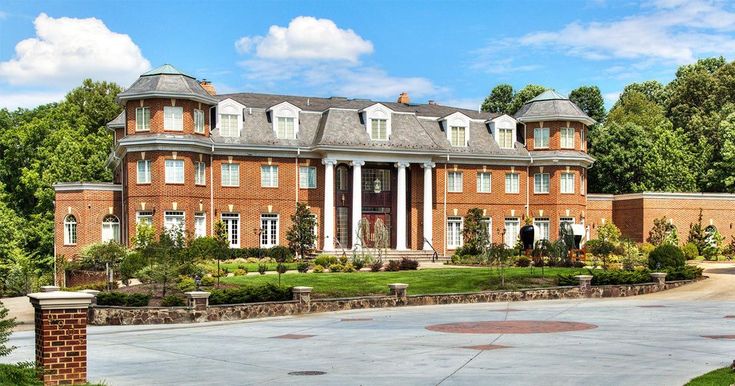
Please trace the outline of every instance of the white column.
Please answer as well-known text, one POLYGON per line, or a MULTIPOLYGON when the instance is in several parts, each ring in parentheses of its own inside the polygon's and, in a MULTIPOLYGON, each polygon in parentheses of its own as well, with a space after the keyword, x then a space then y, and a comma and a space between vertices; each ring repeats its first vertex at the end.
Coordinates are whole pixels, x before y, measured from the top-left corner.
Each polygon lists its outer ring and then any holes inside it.
POLYGON ((396 218, 396 250, 407 250, 407 231, 406 208, 407 204, 406 185, 406 169, 410 164, 407 162, 399 162, 394 165, 397 167, 397 202, 396 211, 397 209, 396 218))
POLYGON ((356 160, 351 163, 353 167, 352 205, 352 247, 359 245, 360 241, 358 235, 358 230, 359 222, 362 217, 362 176, 361 167, 366 163, 360 160, 356 160))
POLYGON ((433 207, 432 203, 433 199, 432 192, 433 188, 432 175, 432 170, 436 165, 432 162, 427 162, 422 165, 424 169, 424 181, 423 204, 423 233, 425 240, 423 243, 423 250, 433 250, 429 243, 433 243, 433 207))
POLYGON ((322 162, 325 166, 324 191, 325 191, 324 202, 323 217, 324 237, 322 247, 323 251, 334 251, 335 221, 334 188, 334 167, 337 161, 333 159, 323 159, 322 162))

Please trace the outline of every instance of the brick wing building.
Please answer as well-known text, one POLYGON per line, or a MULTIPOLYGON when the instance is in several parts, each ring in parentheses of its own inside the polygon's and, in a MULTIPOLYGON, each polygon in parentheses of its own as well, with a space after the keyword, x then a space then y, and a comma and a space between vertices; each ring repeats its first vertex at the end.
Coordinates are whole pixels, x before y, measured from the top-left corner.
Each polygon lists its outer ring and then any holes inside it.
MULTIPOLYGON (((524 220, 530 217, 543 237, 554 239, 562 222, 589 224, 588 206, 594 207, 595 223, 615 218, 613 197, 608 206, 600 196, 590 201, 586 191, 587 170, 595 161, 587 153, 585 136, 593 121, 570 100, 550 90, 527 102, 513 117, 434 104, 412 104, 404 92, 395 103, 338 97, 322 98, 245 93, 217 95, 211 84, 200 82, 167 64, 144 74, 117 98, 124 111, 107 126, 114 134, 114 147, 107 163, 114 171, 114 183, 56 183, 56 254, 72 258, 88 243, 111 240, 129 243, 139 222, 149 222, 158 230, 179 226, 194 237, 213 234, 214 222, 223 221, 232 247, 268 247, 283 244, 297 202, 307 203, 317 219, 317 248, 326 251, 350 249, 359 244, 357 228, 361 219, 370 224, 366 243, 374 242, 376 224, 383 224, 389 231, 391 249, 432 251, 447 255, 462 244, 463 217, 470 208, 481 208, 493 242, 514 244, 524 220)), ((586 228, 594 234, 594 225, 586 228)))

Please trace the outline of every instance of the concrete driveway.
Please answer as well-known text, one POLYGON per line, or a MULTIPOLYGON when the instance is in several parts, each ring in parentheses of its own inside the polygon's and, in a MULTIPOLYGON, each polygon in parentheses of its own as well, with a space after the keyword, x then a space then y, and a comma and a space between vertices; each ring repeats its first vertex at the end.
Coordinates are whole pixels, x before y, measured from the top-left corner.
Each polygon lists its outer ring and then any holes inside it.
MULTIPOLYGON (((439 384, 558 385, 681 385, 694 376, 731 363, 735 356, 735 300, 728 296, 730 284, 718 285, 732 279, 733 265, 723 266, 706 281, 663 293, 623 299, 567 300, 413 307, 352 311, 226 323, 164 326, 89 327, 89 380, 103 380, 110 385, 194 385, 297 384, 368 385, 382 384, 435 385, 439 384), (577 330, 557 332, 520 330, 478 334, 464 333, 486 321, 504 321, 523 326, 545 322, 573 322, 577 324, 556 323, 552 325, 585 326, 577 330), (436 331, 436 324, 475 322, 471 324, 450 325, 447 332, 436 331), (303 372, 324 372, 320 375, 297 375, 303 372)), ((10 340, 20 348, 0 362, 33 360, 33 331, 15 333, 10 340)))

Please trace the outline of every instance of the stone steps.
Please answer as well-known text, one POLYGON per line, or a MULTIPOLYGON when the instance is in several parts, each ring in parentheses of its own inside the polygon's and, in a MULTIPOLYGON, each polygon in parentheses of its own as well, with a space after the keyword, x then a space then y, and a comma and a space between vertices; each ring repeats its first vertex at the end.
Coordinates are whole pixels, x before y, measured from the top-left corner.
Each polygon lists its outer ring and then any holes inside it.
MULTIPOLYGON (((433 251, 415 250, 400 251, 392 249, 383 250, 382 259, 386 261, 389 260, 399 260, 403 257, 416 260, 420 262, 432 262, 433 251)), ((439 255, 436 261, 441 262, 448 261, 450 258, 439 255)), ((366 250, 364 254, 369 254, 376 258, 377 254, 375 250, 366 250)), ((343 251, 338 250, 330 253, 336 256, 341 256, 343 251)), ((352 256, 352 250, 345 250, 348 257, 352 256)))

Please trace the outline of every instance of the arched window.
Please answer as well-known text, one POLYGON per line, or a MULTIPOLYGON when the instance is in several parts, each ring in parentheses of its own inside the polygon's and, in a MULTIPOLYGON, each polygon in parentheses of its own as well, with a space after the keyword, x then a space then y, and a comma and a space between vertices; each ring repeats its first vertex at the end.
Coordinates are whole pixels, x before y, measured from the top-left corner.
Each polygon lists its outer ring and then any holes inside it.
POLYGON ((102 224, 102 242, 107 242, 111 241, 120 242, 120 224, 119 220, 116 216, 112 215, 108 215, 104 217, 102 224))
POLYGON ((337 190, 341 191, 345 191, 348 190, 348 172, 347 168, 343 165, 342 165, 337 168, 337 180, 336 182, 337 190))
POLYGON ((64 222, 64 245, 75 245, 77 242, 77 222, 76 217, 70 214, 65 217, 64 222))

